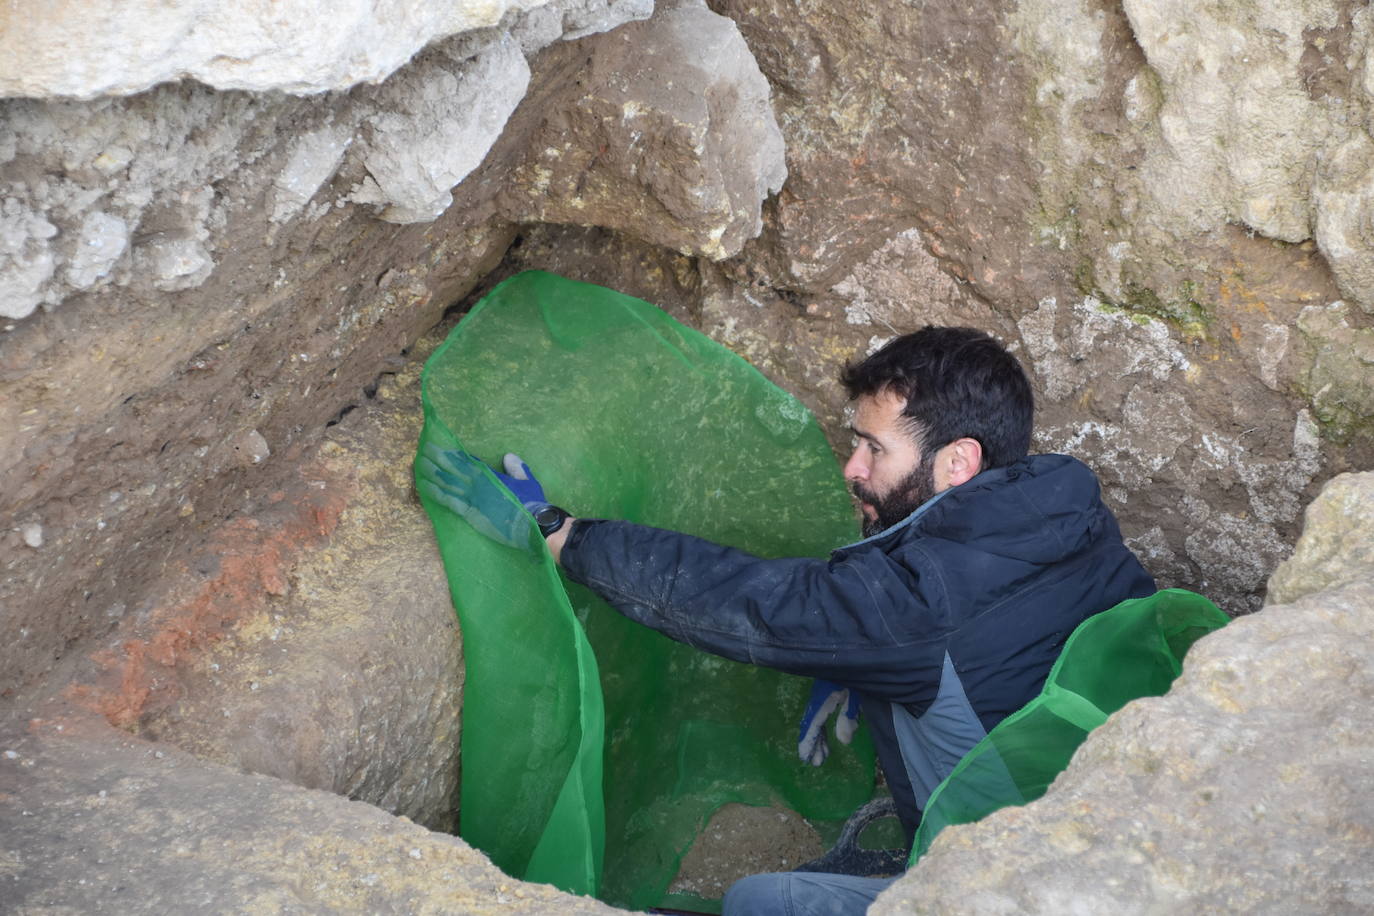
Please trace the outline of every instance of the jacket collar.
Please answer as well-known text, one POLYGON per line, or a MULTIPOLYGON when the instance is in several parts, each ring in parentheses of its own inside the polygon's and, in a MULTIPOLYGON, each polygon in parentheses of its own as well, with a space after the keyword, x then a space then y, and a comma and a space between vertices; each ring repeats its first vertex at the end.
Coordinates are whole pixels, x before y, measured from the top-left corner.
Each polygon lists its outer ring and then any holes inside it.
POLYGON ((837 554, 846 553, 865 545, 896 537, 907 528, 911 526, 944 497, 957 488, 951 487, 935 495, 922 504, 907 517, 893 525, 875 534, 855 542, 835 549, 832 553, 837 554))

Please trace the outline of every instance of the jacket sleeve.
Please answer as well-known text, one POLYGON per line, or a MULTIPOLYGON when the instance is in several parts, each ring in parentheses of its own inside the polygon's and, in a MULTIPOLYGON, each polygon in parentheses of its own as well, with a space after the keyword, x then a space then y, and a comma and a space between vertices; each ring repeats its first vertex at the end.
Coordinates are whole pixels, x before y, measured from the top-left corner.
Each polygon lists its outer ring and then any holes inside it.
POLYGON ((944 623, 926 598, 938 582, 922 582, 917 574, 892 562, 880 551, 861 551, 834 562, 806 558, 766 559, 684 534, 616 521, 577 520, 560 558, 568 577, 591 588, 625 616, 694 647, 735 660, 833 680, 881 695, 884 680, 909 685, 913 671, 929 666, 935 683, 943 660, 944 623))

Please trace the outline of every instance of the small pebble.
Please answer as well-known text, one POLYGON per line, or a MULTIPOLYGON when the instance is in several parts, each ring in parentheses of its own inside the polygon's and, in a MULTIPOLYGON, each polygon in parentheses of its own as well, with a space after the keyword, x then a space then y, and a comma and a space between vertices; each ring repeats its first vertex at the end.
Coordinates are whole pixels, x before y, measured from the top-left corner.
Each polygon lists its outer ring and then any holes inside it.
POLYGON ((422 853, 420 849, 416 848, 411 848, 408 853, 411 858, 418 860, 422 859, 422 853))
POLYGON ((16 752, 12 750, 6 750, 3 755, 8 759, 17 759, 20 755, 16 752))
POLYGON ((19 531, 23 542, 29 547, 35 549, 41 548, 44 542, 42 525, 31 521, 20 526, 19 531))

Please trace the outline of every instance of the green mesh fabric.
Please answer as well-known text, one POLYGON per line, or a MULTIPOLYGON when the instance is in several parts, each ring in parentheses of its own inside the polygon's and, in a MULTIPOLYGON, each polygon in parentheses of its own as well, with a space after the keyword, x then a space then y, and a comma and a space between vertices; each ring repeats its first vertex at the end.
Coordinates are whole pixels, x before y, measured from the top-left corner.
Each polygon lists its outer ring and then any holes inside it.
POLYGON ((1083 622, 1068 639, 1039 696, 1000 723, 964 757, 948 777, 932 793, 916 835, 909 864, 914 865, 946 825, 971 823, 1000 808, 1024 804, 1039 798, 1068 763, 1089 732, 1132 699, 1164 694, 1180 671, 1182 661, 1192 643, 1230 620, 1208 599, 1182 589, 1168 589, 1146 598, 1128 600, 1083 622))
MULTIPOLYGON (((873 750, 865 731, 815 769, 796 759, 796 723, 805 705, 809 681, 707 655, 625 620, 585 589, 562 578, 530 521, 529 545, 516 549, 488 539, 460 518, 426 499, 463 631, 466 665, 459 833, 510 874, 636 908, 660 904, 685 852, 714 809, 727 802, 785 805, 812 819, 842 819, 872 794, 873 750)), ((856 537, 856 522, 837 466, 820 428, 805 408, 729 351, 638 299, 537 271, 504 281, 474 308, 426 364, 423 380, 425 423, 420 445, 464 449, 491 464, 513 450, 534 469, 550 499, 582 516, 617 518, 688 532, 766 556, 823 555, 856 537)))

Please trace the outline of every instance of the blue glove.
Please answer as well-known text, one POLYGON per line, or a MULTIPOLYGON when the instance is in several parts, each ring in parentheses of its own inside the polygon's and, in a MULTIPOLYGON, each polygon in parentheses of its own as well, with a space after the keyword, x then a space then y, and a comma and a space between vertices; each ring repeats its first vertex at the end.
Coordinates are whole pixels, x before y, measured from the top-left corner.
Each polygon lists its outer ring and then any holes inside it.
POLYGON ((836 713, 835 733, 838 739, 846 745, 850 743, 857 728, 860 713, 859 698, 857 694, 831 681, 815 679, 809 701, 801 720, 798 743, 798 755, 801 760, 819 767, 829 755, 829 745, 824 730, 825 723, 832 713, 836 713))
POLYGON ((496 472, 497 479, 509 489, 527 510, 532 514, 537 510, 549 505, 540 482, 534 477, 527 464, 516 454, 508 453, 503 456, 504 473, 496 472))
POLYGON ((515 458, 514 469, 522 475, 518 478, 513 474, 495 474, 483 463, 460 449, 442 449, 430 442, 423 449, 415 464, 417 487, 421 494, 465 519, 479 532, 503 544, 520 549, 533 549, 542 538, 528 515, 512 503, 502 484, 509 480, 506 486, 523 502, 530 495, 543 502, 542 488, 528 472, 528 468, 516 456, 507 456, 507 470, 513 469, 509 459, 515 458))

